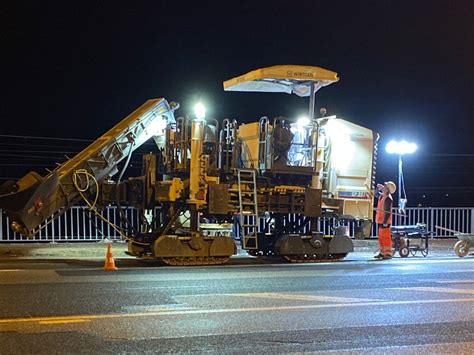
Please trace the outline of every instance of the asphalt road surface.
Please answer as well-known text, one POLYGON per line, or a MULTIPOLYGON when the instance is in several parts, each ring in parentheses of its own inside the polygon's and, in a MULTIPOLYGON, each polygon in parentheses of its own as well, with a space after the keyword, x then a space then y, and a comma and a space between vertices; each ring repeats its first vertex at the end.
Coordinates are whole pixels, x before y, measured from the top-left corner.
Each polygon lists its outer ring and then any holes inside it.
POLYGON ((262 263, 242 261, 236 264, 216 267, 164 267, 147 263, 131 262, 112 272, 102 271, 100 261, 84 260, 0 260, 0 354, 174 353, 178 352, 246 354, 320 352, 329 353, 472 353, 474 348, 474 256, 462 259, 455 257, 395 259, 381 262, 364 259, 331 263, 307 264, 262 263))

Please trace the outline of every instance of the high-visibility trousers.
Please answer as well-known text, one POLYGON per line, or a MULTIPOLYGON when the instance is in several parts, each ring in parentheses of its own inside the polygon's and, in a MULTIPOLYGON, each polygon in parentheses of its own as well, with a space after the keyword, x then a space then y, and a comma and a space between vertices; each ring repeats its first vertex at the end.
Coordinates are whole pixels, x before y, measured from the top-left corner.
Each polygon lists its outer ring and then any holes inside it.
POLYGON ((381 254, 384 255, 388 255, 392 256, 392 242, 390 229, 389 225, 388 227, 379 226, 378 231, 378 235, 379 249, 381 254))

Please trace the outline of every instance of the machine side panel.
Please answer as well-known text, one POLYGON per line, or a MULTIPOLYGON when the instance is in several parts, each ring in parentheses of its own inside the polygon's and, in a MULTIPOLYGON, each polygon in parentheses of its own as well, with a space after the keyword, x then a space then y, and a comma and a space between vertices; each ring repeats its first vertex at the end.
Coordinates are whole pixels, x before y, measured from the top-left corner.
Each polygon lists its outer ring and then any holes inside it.
POLYGON ((226 184, 211 184, 208 186, 209 190, 209 213, 214 214, 229 214, 229 205, 230 201, 229 186, 226 184))
POLYGON ((248 168, 255 169, 258 167, 259 147, 259 125, 258 121, 253 123, 239 125, 238 138, 241 145, 241 157, 244 168, 248 168))
POLYGON ((374 148, 374 133, 369 129, 341 119, 332 119, 325 125, 325 129, 329 138, 330 145, 326 159, 327 182, 326 187, 329 193, 337 199, 344 200, 342 214, 364 219, 371 219, 373 203, 372 198, 372 188, 374 148))
POLYGON ((305 196, 304 215, 308 217, 317 217, 321 216, 322 212, 321 206, 322 202, 322 191, 318 189, 306 188, 305 191, 305 196))

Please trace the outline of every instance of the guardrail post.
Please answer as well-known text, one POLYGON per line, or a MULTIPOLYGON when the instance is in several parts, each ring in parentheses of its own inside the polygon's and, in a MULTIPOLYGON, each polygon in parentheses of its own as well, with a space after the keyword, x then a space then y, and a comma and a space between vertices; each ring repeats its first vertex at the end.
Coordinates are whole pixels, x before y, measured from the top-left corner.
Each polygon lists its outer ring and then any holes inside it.
POLYGON ((473 233, 474 229, 474 208, 469 209, 471 210, 470 227, 469 233, 473 233))
MULTIPOLYGON (((429 231, 433 232, 435 235, 436 237, 436 234, 434 222, 434 211, 432 207, 430 207, 430 220, 429 231)), ((433 234, 432 235, 433 237, 433 234)))
MULTIPOLYGON (((55 244, 55 223, 53 219, 51 226, 52 236, 51 244, 55 244)), ((59 219, 61 216, 56 217, 59 219)), ((61 237, 59 234, 59 238, 61 239, 61 237)), ((51 218, 53 218, 52 216, 51 218)))

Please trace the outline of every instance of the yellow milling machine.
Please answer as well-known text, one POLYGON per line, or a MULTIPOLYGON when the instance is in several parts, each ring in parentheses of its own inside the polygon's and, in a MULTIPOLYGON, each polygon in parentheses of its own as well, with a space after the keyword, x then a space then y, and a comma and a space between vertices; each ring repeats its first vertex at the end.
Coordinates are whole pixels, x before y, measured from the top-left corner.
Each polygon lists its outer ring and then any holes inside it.
POLYGON ((334 116, 314 117, 315 93, 321 88, 339 80, 337 73, 314 66, 280 65, 255 70, 224 82, 224 90, 287 93, 309 98, 309 116, 299 120, 280 117, 271 119, 265 116, 250 123, 240 124, 234 119, 207 119, 201 115, 195 118, 174 116, 180 105, 162 98, 149 100, 74 157, 68 160, 43 177, 33 171, 17 181, 8 181, 0 187, 0 207, 9 217, 13 231, 32 237, 50 221, 74 205, 85 204, 105 222, 110 223, 100 211, 103 206, 114 203, 121 212, 123 205, 139 208, 141 218, 133 223, 128 220, 126 229, 113 225, 128 242, 128 253, 137 257, 160 259, 169 265, 195 265, 222 264, 236 253, 236 242, 251 255, 265 257, 280 257, 293 262, 309 262, 341 259, 354 249, 346 223, 353 224, 355 237, 369 236, 372 217, 375 161, 378 135, 370 130, 334 116), (133 152, 146 142, 153 139, 157 146, 157 154, 144 154, 142 175, 121 180, 133 152), (120 162, 124 162, 122 170, 118 170, 120 162))

